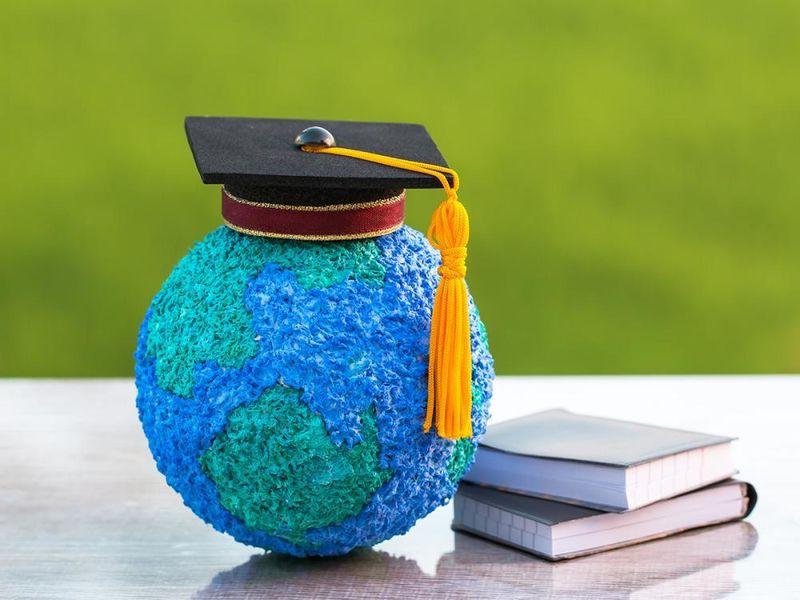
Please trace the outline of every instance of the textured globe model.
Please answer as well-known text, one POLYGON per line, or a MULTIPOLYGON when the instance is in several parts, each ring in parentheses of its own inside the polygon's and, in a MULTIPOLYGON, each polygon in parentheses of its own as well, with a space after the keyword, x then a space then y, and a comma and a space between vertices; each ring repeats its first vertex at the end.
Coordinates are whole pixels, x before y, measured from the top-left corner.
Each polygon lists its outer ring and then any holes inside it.
MULTIPOLYGON (((137 406, 157 467, 197 516, 243 543, 294 555, 331 555, 374 544, 406 531, 420 518, 447 501, 473 458, 476 439, 448 440, 422 430, 427 400, 427 365, 430 317, 440 258, 421 234, 407 227, 377 239, 337 242, 304 242, 247 236, 223 227, 212 232, 180 261, 154 300, 141 327, 136 354, 137 406)), ((493 376, 485 330, 470 298, 473 369, 472 423, 476 437, 484 431, 493 376)))

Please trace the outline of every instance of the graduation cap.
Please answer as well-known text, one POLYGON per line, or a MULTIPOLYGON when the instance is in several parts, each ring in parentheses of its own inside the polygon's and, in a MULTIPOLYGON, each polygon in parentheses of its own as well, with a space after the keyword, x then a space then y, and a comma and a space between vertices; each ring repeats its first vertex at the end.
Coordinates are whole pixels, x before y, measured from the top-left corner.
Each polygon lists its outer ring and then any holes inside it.
POLYGON ((427 432, 434 422, 439 435, 454 439, 471 435, 471 357, 465 273, 466 248, 469 236, 469 218, 457 195, 459 176, 449 167, 424 127, 416 124, 217 117, 187 117, 184 126, 203 183, 222 184, 222 215, 226 225, 243 234, 318 242, 367 238, 390 234, 403 225, 405 188, 444 188, 445 198, 435 210, 427 236, 430 244, 441 253, 440 281, 434 300, 431 325, 427 412, 424 427, 427 432))
POLYGON ((400 157, 446 169, 446 162, 423 126, 417 124, 209 117, 187 117, 185 125, 188 138, 203 183, 223 185, 223 218, 230 227, 247 234, 320 241, 372 237, 389 233, 402 225, 404 216, 405 188, 439 188, 442 184, 431 175, 344 156, 330 156, 323 159, 301 149, 306 145, 321 148, 352 148, 393 157, 400 157))

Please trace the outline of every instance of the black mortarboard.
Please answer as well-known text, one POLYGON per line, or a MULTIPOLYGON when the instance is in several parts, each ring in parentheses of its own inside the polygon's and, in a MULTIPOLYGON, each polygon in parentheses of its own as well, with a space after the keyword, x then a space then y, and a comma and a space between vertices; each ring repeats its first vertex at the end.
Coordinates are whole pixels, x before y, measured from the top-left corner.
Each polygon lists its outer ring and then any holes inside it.
POLYGON ((322 192, 333 189, 381 190, 411 188, 436 188, 441 186, 435 178, 419 173, 341 156, 331 156, 323 160, 302 151, 295 145, 295 137, 308 127, 319 126, 325 128, 334 136, 337 145, 447 167, 447 163, 424 127, 419 124, 283 119, 216 117, 187 117, 185 123, 186 131, 198 170, 204 183, 225 185, 228 189, 281 188, 322 192))

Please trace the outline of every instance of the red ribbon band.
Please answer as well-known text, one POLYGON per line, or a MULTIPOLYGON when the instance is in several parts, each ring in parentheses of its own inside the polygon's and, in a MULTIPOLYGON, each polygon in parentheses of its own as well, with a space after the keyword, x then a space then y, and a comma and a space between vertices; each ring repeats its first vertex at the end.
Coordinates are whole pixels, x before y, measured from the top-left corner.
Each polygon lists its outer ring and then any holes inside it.
POLYGON ((222 187, 222 215, 226 224, 233 229, 246 234, 269 237, 314 240, 340 240, 366 238, 384 235, 396 230, 403 224, 405 199, 405 192, 389 198, 367 202, 326 206, 294 206, 252 202, 238 198, 230 194, 222 187))

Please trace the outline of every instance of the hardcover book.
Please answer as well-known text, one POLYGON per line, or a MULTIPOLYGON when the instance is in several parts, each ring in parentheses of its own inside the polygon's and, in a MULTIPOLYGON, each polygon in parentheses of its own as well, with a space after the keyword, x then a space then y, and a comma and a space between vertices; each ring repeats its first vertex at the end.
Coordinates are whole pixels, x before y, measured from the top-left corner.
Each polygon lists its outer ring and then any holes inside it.
POLYGON ((532 553, 550 560, 558 560, 580 556, 659 538, 690 529, 744 518, 753 510, 757 497, 755 489, 748 483, 730 479, 711 486, 625 513, 612 513, 521 495, 462 482, 455 496, 453 528, 469 532, 532 553))
POLYGON ((480 443, 474 464, 465 477, 465 481, 524 494, 610 511, 621 512, 638 508, 729 478, 736 473, 731 452, 733 438, 571 413, 558 409, 536 413, 490 426, 480 443))

